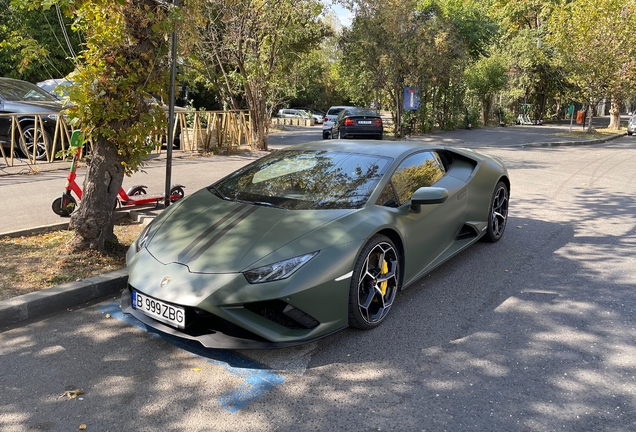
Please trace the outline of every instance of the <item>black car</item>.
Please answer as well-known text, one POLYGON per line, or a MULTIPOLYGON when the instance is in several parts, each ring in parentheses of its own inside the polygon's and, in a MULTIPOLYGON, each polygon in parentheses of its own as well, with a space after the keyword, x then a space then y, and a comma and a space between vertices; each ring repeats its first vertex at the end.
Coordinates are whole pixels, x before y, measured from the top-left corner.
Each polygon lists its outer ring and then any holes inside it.
MULTIPOLYGON (((63 106, 54 96, 34 84, 19 80, 8 78, 0 78, 0 114, 18 114, 17 118, 24 138, 21 137, 18 128, 14 132, 14 150, 18 150, 24 155, 33 155, 34 143, 36 143, 35 156, 37 160, 45 160, 52 147, 56 124, 59 113, 63 106), (36 133, 36 114, 40 115, 44 129, 38 124, 36 133)), ((0 142, 5 149, 11 149, 12 121, 12 116, 0 116, 0 142)))
POLYGON ((342 110, 333 125, 332 134, 332 138, 339 138, 341 139, 355 137, 370 137, 376 139, 381 140, 383 136, 383 123, 381 117, 373 110, 362 107, 350 107, 342 110))

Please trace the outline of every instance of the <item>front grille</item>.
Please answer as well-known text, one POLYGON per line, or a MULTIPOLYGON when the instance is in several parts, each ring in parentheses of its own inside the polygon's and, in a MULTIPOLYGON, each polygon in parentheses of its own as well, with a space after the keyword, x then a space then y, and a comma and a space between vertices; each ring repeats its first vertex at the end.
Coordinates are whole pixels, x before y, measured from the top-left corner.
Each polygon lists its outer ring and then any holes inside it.
POLYGON ((318 326, 319 322, 314 318, 303 311, 281 300, 271 300, 267 301, 250 303, 244 305, 245 309, 264 317, 271 321, 290 329, 312 329, 318 326))

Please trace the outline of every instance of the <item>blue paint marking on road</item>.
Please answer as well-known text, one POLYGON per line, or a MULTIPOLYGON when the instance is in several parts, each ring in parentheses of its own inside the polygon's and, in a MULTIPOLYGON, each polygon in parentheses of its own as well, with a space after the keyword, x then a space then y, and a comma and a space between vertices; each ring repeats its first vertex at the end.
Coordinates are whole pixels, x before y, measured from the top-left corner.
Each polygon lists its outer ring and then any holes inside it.
POLYGON ((273 371, 266 369, 261 365, 253 361, 232 352, 224 350, 205 348, 197 342, 162 333, 145 325, 130 315, 124 314, 116 301, 97 308, 100 312, 149 332, 154 337, 159 337, 165 340, 175 347, 186 350, 195 356, 215 365, 221 366, 230 373, 244 379, 244 383, 226 393, 218 399, 218 404, 224 409, 232 413, 236 412, 267 391, 284 382, 285 378, 273 371))

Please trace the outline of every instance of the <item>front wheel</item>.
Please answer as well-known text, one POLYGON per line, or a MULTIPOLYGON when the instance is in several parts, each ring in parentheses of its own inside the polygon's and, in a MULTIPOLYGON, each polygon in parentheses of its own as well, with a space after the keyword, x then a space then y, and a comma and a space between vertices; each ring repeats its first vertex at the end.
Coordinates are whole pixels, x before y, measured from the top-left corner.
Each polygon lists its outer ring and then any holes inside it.
POLYGON ((52 203, 52 209, 54 213, 60 216, 65 217, 69 217, 76 207, 77 203, 73 196, 66 192, 62 197, 56 198, 52 203))
POLYGON ((487 231, 484 237, 485 241, 493 243, 499 241, 503 234, 506 226, 508 213, 509 201, 509 191, 507 185, 503 182, 499 181, 496 186, 491 201, 488 219, 488 226, 487 231))
POLYGON ((400 261, 398 249, 388 237, 378 234, 371 238, 362 250, 356 262, 351 280, 349 300, 349 325, 355 328, 366 330, 372 329, 381 324, 388 314, 393 303, 400 286, 400 261))
POLYGON ((36 132, 35 124, 29 124, 22 128, 23 135, 19 137, 19 142, 20 150, 27 158, 32 159, 35 151, 35 160, 40 161, 47 160, 52 149, 52 140, 49 133, 44 129, 38 127, 36 132))

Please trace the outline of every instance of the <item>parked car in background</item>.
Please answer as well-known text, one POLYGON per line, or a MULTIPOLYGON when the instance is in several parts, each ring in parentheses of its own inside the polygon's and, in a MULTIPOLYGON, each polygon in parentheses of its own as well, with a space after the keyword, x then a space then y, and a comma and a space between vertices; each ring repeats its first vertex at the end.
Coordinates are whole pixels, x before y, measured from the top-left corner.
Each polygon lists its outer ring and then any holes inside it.
MULTIPOLYGON (((34 84, 24 81, 8 78, 0 78, 0 114, 18 114, 18 120, 24 139, 21 138, 17 127, 14 132, 14 136, 18 149, 23 155, 32 155, 35 147, 35 160, 45 160, 52 149, 53 137, 58 116, 63 106, 57 98, 34 84), (40 114, 44 128, 36 127, 36 118, 35 114, 40 114)), ((12 117, 8 116, 0 116, 0 142, 5 149, 11 149, 12 117)))
POLYGON ((310 117, 314 119, 316 124, 322 124, 324 120, 325 113, 322 111, 316 109, 304 107, 295 107, 297 108, 292 108, 294 109, 307 112, 310 116, 310 117))
POLYGON ((332 137, 332 127, 340 112, 346 108, 352 108, 348 106, 331 106, 325 115, 323 125, 323 139, 328 139, 332 137))
POLYGON ((277 116, 280 118, 294 118, 309 119, 312 117, 305 111, 304 111, 296 109, 280 109, 278 112, 277 116))
POLYGON ((627 134, 630 136, 635 133, 636 133, 636 114, 635 114, 630 118, 627 129, 627 134))
POLYGON ((43 81, 37 83, 37 86, 41 88, 54 96, 60 100, 69 95, 68 94, 66 87, 71 86, 74 82, 64 78, 59 79, 51 79, 43 81))
POLYGON ((342 139, 356 137, 368 137, 380 140, 383 138, 383 123, 379 114, 374 110, 362 107, 350 107, 342 110, 339 114, 332 128, 332 138, 338 138, 342 139))

